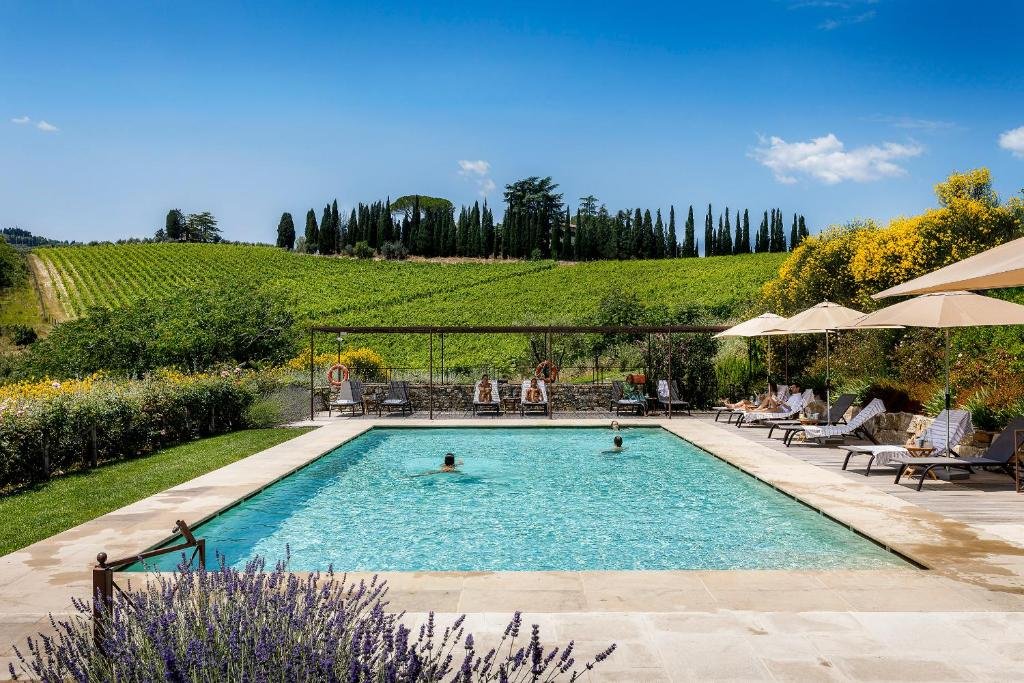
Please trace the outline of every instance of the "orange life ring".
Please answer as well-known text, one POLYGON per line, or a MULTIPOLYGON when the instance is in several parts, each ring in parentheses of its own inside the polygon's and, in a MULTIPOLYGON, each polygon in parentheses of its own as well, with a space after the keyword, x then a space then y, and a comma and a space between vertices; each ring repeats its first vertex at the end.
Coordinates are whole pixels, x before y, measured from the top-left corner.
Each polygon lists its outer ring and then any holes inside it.
POLYGON ((349 370, 345 365, 339 364, 333 364, 327 373, 327 379, 331 386, 336 388, 341 386, 343 382, 348 381, 350 375, 349 370), (336 375, 340 375, 340 379, 336 379, 336 375))
POLYGON ((558 378, 559 369, 551 360, 544 360, 535 368, 535 376, 539 379, 543 379, 552 382, 556 382, 558 378))

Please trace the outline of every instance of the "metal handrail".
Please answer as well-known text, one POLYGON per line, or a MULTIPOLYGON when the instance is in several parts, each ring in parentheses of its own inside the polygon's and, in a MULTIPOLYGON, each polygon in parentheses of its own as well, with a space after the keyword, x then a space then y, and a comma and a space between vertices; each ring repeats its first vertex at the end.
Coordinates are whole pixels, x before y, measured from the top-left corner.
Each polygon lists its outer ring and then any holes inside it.
POLYGON ((97 554, 97 564, 92 571, 93 605, 93 635, 95 645, 102 650, 104 615, 109 619, 113 614, 113 594, 115 589, 132 604, 127 595, 113 579, 113 573, 128 565, 154 557, 180 551, 189 548, 195 548, 188 564, 198 557, 200 567, 206 568, 206 546, 205 539, 196 539, 187 523, 178 519, 172 533, 180 533, 186 541, 172 546, 145 551, 132 556, 110 561, 104 551, 97 554))

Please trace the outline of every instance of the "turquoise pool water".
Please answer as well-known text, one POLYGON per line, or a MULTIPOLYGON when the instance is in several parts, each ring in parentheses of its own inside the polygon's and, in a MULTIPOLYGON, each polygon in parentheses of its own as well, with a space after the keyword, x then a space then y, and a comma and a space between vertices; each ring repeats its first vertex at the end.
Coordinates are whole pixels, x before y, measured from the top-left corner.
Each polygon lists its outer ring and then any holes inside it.
MULTIPOLYGON (((290 547, 292 571, 325 569, 332 563, 337 570, 577 570, 785 568, 869 568, 903 563, 900 559, 858 535, 664 430, 653 428, 624 429, 625 451, 609 453, 613 432, 608 429, 560 428, 380 428, 368 432, 202 525, 195 534, 207 539, 209 557, 219 550, 231 565, 240 567, 257 553, 275 561, 290 547), (458 474, 417 475, 437 469, 446 450, 463 460, 458 474)), ((181 557, 167 557, 151 567, 171 569, 181 557)))

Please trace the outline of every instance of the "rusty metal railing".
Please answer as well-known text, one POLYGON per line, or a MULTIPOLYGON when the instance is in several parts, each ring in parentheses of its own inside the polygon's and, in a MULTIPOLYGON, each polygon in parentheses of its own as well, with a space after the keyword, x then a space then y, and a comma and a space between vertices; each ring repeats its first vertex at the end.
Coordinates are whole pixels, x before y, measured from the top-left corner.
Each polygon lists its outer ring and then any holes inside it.
POLYGON ((114 596, 115 590, 125 598, 128 604, 132 604, 130 598, 114 580, 113 574, 125 566, 151 558, 191 548, 195 548, 188 564, 191 565, 198 555, 199 566, 205 569, 206 563, 206 546, 205 539, 196 539, 187 523, 178 519, 172 533, 180 533, 186 541, 172 546, 150 550, 131 556, 109 561, 105 552, 100 552, 97 556, 97 564, 92 571, 93 607, 93 634, 95 646, 102 648, 104 622, 113 616, 114 596))

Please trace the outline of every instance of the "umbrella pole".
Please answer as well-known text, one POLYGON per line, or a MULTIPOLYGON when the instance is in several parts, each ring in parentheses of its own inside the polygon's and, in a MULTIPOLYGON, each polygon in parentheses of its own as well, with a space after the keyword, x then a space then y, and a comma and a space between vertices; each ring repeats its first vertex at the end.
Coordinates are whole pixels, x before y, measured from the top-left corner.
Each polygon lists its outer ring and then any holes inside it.
POLYGON ((952 444, 949 443, 950 437, 950 416, 949 412, 951 405, 950 378, 949 359, 949 328, 945 328, 944 332, 945 338, 945 377, 946 381, 945 394, 945 406, 947 418, 946 430, 947 434, 946 448, 951 452, 952 444))
POLYGON ((766 339, 767 346, 766 363, 766 391, 768 392, 768 396, 772 394, 771 389, 770 371, 771 347, 771 338, 769 335, 766 339))
POLYGON ((831 404, 830 399, 830 372, 829 349, 829 332, 827 329, 825 333, 826 369, 826 422, 829 426, 831 423, 831 419, 830 408, 831 404))

